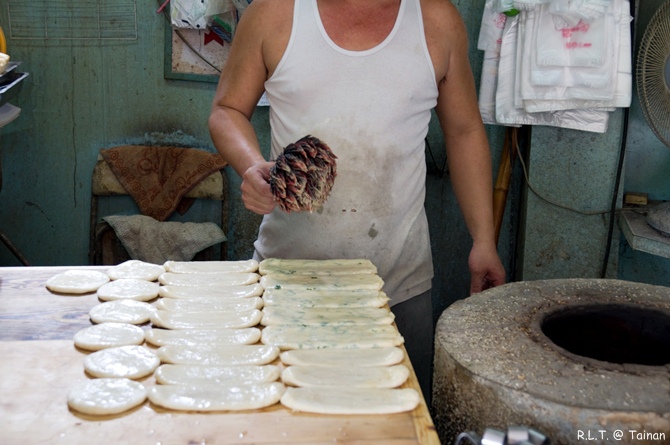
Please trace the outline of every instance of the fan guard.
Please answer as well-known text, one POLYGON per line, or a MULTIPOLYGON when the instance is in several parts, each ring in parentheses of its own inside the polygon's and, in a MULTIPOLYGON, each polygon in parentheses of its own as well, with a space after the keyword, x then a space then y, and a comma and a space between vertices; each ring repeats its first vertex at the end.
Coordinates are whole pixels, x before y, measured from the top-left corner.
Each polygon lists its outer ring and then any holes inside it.
POLYGON ((666 146, 670 147, 670 0, 666 0, 655 13, 645 30, 638 52, 636 73, 637 89, 643 113, 648 124, 654 133, 666 146))

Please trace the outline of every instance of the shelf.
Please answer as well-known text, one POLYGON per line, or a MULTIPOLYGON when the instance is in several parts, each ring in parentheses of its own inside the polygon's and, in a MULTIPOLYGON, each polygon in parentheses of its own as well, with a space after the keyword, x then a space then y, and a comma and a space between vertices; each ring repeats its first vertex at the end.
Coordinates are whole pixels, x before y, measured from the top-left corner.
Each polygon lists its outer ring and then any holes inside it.
POLYGON ((637 211, 644 213, 645 209, 625 209, 620 213, 619 225, 626 238, 629 245, 635 250, 641 251, 665 258, 670 258, 670 237, 664 235, 647 224, 646 218, 646 214, 638 213, 637 211))

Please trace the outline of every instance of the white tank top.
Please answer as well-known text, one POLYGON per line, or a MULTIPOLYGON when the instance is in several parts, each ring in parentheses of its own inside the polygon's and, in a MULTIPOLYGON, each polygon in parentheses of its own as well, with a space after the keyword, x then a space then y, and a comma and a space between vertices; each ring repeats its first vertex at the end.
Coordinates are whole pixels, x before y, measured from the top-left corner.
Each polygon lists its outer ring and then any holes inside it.
POLYGON ((291 258, 314 259, 341 258, 370 258, 385 281, 384 289, 394 305, 430 289, 433 272, 427 221, 424 208, 426 168, 424 142, 438 93, 434 70, 426 45, 419 0, 402 0, 394 27, 385 40, 367 51, 350 51, 337 46, 328 36, 321 21, 316 0, 295 0, 292 30, 287 48, 277 68, 265 85, 270 111, 272 160, 276 158, 285 146, 309 134, 320 139, 330 147, 337 157, 337 176, 330 196, 321 211, 286 213, 277 208, 263 219, 255 246, 257 258, 291 258))

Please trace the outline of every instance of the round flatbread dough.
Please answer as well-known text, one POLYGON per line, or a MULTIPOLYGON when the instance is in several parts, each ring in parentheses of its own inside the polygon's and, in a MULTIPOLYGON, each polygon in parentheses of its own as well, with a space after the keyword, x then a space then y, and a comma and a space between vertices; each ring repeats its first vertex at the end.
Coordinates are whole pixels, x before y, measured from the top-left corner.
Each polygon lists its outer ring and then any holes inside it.
POLYGON ((86 371, 94 377, 105 378, 123 377, 133 379, 144 377, 152 373, 160 364, 160 360, 156 354, 146 347, 133 345, 103 349, 88 355, 84 360, 84 367, 86 371))
POLYGON ((68 404, 72 409, 86 414, 97 415, 107 415, 120 413, 126 411, 139 405, 145 401, 147 397, 147 392, 145 388, 141 383, 125 378, 103 378, 89 380, 73 388, 68 394, 67 398, 68 404))
POLYGON ((144 330, 131 324, 110 322, 91 326, 78 331, 74 336, 74 343, 77 347, 88 350, 97 351, 103 349, 128 345, 138 345, 143 343, 144 339, 144 330))
POLYGON ((107 275, 113 280, 133 278, 149 281, 156 281, 161 274, 165 272, 165 268, 161 265, 145 262, 138 260, 129 260, 111 268, 106 271, 107 275))
POLYGON ((159 284, 155 282, 150 282, 145 280, 133 279, 119 279, 110 282, 100 287, 97 291, 98 296, 102 301, 107 301, 123 299, 130 299, 140 301, 148 301, 154 299, 158 296, 159 288, 159 284))
POLYGON ((53 292, 68 294, 82 294, 96 291, 102 286, 110 281, 110 278, 102 272, 90 270, 69 270, 52 277, 47 280, 46 287, 53 292))
POLYGON ((148 322, 151 316, 156 309, 155 307, 148 303, 131 299, 120 299, 99 304, 92 308, 89 312, 90 319, 95 323, 99 323, 112 322, 121 323, 140 324, 148 322))

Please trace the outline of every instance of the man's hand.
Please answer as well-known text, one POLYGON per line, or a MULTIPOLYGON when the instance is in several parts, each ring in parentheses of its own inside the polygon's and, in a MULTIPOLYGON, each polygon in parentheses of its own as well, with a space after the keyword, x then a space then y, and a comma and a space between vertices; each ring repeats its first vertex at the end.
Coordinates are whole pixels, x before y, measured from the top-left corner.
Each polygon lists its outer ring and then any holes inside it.
POLYGON ((269 182, 270 178, 270 170, 274 163, 265 161, 254 164, 243 173, 241 187, 242 199, 246 208, 255 213, 262 215, 268 214, 275 208, 275 203, 269 182))
POLYGON ((471 280, 470 293, 471 295, 485 290, 494 287, 504 284, 506 280, 506 273, 493 243, 474 243, 470 253, 468 263, 471 275, 471 280))

